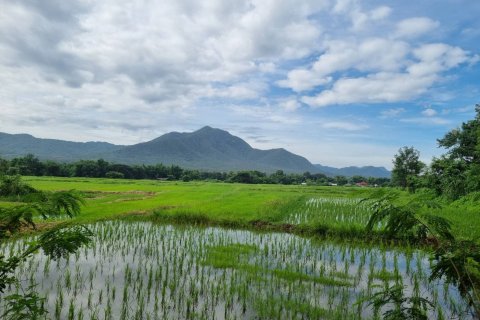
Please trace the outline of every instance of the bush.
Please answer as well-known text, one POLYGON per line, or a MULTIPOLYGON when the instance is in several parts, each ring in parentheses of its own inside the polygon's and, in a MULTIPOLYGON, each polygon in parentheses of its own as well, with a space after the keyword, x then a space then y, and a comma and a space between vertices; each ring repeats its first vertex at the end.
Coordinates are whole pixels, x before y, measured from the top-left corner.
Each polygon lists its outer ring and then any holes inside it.
POLYGON ((107 178, 116 179, 122 179, 124 178, 124 174, 120 172, 114 171, 110 171, 105 174, 106 179, 107 178))
POLYGON ((38 192, 37 190, 25 183, 21 181, 20 175, 10 176, 7 175, 2 177, 0 181, 0 196, 6 197, 17 196, 22 196, 38 192))

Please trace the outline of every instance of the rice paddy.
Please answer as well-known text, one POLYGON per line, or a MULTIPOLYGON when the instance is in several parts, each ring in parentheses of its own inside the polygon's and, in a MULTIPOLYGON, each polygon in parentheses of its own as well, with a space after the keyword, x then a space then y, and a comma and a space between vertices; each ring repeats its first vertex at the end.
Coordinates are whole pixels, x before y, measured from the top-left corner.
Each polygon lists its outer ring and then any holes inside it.
POLYGON ((361 198, 343 198, 321 197, 313 197, 307 199, 302 206, 298 206, 300 207, 288 217, 287 222, 293 224, 328 223, 333 225, 352 226, 362 227, 366 225, 372 212, 370 203, 361 198))
MULTIPOLYGON (((85 195, 86 205, 73 222, 88 225, 95 235, 92 246, 84 248, 66 259, 52 260, 39 251, 18 270, 19 285, 8 288, 8 293, 25 292, 32 286, 44 300, 49 319, 103 320, 114 319, 380 319, 383 312, 392 304, 375 311, 368 301, 375 293, 394 285, 402 286, 406 296, 427 298, 435 307, 428 309, 428 319, 471 319, 469 307, 455 288, 441 281, 429 282, 430 268, 429 255, 418 249, 407 247, 390 247, 381 243, 341 242, 334 238, 299 237, 294 230, 352 230, 361 234, 372 212, 367 199, 372 189, 304 186, 251 185, 216 183, 187 183, 127 180, 46 178, 27 178, 34 187, 44 190, 80 190, 85 195), (266 230, 282 230, 290 232, 266 232, 266 230)), ((452 219, 456 235, 470 237, 480 234, 479 219, 472 219, 472 203, 456 203, 436 213, 452 219)), ((24 249, 33 238, 29 236, 2 243, 0 253, 8 256, 24 249)), ((16 205, 5 200, 0 206, 16 205)), ((0 309, 4 309, 5 303, 2 299, 0 309)), ((67 217, 57 217, 59 223, 67 217)))
MULTIPOLYGON (((427 297, 434 302, 435 308, 429 311, 429 318, 442 319, 469 319, 467 306, 454 288, 441 282, 428 283, 429 267, 428 257, 420 251, 409 248, 403 249, 357 246, 298 237, 294 235, 278 233, 259 233, 243 230, 232 230, 209 227, 181 227, 142 222, 109 221, 89 225, 96 235, 91 247, 84 248, 68 258, 54 261, 39 252, 18 270, 19 286, 11 286, 10 292, 22 291, 36 284, 35 290, 46 297, 45 304, 51 319, 321 319, 374 319, 379 317, 364 300, 378 290, 392 283, 403 284, 407 295, 427 297)), ((2 244, 1 250, 8 255, 17 252, 27 245, 29 237, 2 244)))

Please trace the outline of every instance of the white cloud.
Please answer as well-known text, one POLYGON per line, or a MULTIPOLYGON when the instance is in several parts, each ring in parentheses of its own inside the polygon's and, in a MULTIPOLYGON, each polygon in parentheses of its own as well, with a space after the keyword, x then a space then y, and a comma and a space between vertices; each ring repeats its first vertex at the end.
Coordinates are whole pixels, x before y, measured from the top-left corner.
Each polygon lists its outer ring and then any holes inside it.
POLYGON ((439 113, 435 110, 431 108, 428 108, 422 111, 422 115, 429 117, 432 117, 438 114, 439 113))
POLYGON ((335 121, 331 122, 327 122, 322 124, 322 127, 328 129, 336 129, 350 131, 359 131, 364 130, 369 128, 369 126, 368 125, 349 122, 343 121, 335 121))
POLYGON ((381 71, 395 71, 405 66, 407 62, 406 58, 408 51, 408 45, 401 41, 395 41, 379 38, 370 38, 359 42, 353 41, 338 40, 326 42, 326 51, 316 60, 311 69, 295 69, 290 71, 287 76, 287 79, 278 81, 277 84, 282 87, 290 88, 296 92, 300 92, 313 89, 318 86, 326 84, 332 81, 331 75, 335 73, 352 69, 364 72, 381 71))
POLYGON ((400 41, 393 41, 381 38, 368 38, 361 41, 340 40, 330 41, 326 43, 326 50, 324 54, 320 55, 318 59, 314 64, 312 69, 324 77, 335 72, 353 69, 361 71, 392 71, 397 70, 405 65, 405 58, 408 53, 409 47, 407 43, 400 41))
POLYGON ((401 114, 405 112, 407 110, 404 108, 392 108, 394 109, 389 109, 381 111, 381 117, 384 118, 393 118, 397 117, 401 114))
POLYGON ((373 9, 369 11, 364 10, 358 0, 336 0, 335 4, 332 11, 337 14, 342 14, 349 17, 351 24, 352 24, 351 29, 354 31, 361 31, 367 27, 369 23, 385 19, 391 14, 392 10, 389 6, 380 6, 373 9))
POLYGON ((290 88, 296 92, 300 92, 308 90, 327 83, 333 79, 330 77, 325 77, 315 72, 310 70, 300 69, 296 69, 289 72, 286 80, 281 80, 276 83, 281 87, 290 88))
POLYGON ((262 126, 268 123, 273 123, 283 125, 293 125, 298 124, 302 122, 302 118, 298 116, 293 115, 287 110, 281 110, 266 106, 258 107, 252 106, 238 105, 234 105, 229 107, 230 111, 237 115, 240 115, 244 117, 248 117, 250 122, 255 123, 259 122, 262 126))
POLYGON ((285 100, 280 102, 279 105, 282 109, 288 112, 292 112, 295 111, 300 108, 301 104, 298 102, 296 98, 289 98, 285 100))
MULTIPOLYGON (((383 71, 356 78, 341 78, 334 82, 331 88, 321 91, 317 96, 303 96, 301 101, 313 107, 324 107, 330 105, 360 103, 399 102, 415 98, 425 92, 433 85, 441 79, 441 72, 457 67, 459 64, 467 62, 471 59, 471 55, 462 49, 444 44, 434 43, 436 44, 426 44, 414 49, 412 54, 418 61, 412 62, 405 69, 398 72, 389 72, 383 71)), ((366 65, 372 68, 377 67, 374 62, 370 65, 366 65)), ((403 61, 405 65, 408 60, 403 61)), ((402 65, 401 61, 397 65, 402 65)))
MULTIPOLYGON (((263 77, 279 72, 276 66, 286 59, 298 59, 310 54, 316 49, 322 27, 311 15, 326 9, 327 1, 306 0, 298 1, 288 0, 281 3, 274 1, 245 1, 227 2, 223 1, 193 2, 188 0, 155 2, 132 1, 128 3, 109 0, 97 2, 73 0, 66 5, 46 0, 40 4, 28 1, 13 2, 0 0, 0 83, 2 129, 26 130, 42 126, 41 119, 49 119, 50 127, 70 124, 76 133, 70 135, 82 139, 92 132, 73 128, 73 124, 95 127, 96 132, 106 131, 104 140, 109 140, 116 134, 123 143, 125 131, 131 133, 143 123, 153 131, 157 126, 170 127, 173 121, 188 121, 201 99, 217 99, 227 104, 237 100, 261 99, 269 85, 263 77)), ((283 107, 293 110, 296 104, 290 103, 283 107)), ((57 138, 67 137, 59 130, 57 138)), ((276 121, 283 121, 282 116, 275 115, 276 121)), ((290 116, 284 120, 292 121, 290 116)))
POLYGON ((450 120, 439 117, 436 117, 428 115, 426 117, 408 118, 402 119, 400 120, 401 122, 418 124, 427 125, 446 125, 451 124, 450 120))
POLYGON ((371 103, 404 101, 417 96, 424 92, 436 80, 436 76, 432 75, 424 77, 412 77, 408 74, 404 73, 378 73, 370 76, 358 78, 344 78, 336 81, 331 89, 322 91, 321 93, 313 97, 307 96, 302 97, 302 102, 314 107, 323 107, 331 105, 358 103, 371 103))
POLYGON ((416 17, 405 19, 399 22, 396 27, 395 36, 401 38, 413 38, 418 37, 434 30, 440 26, 439 22, 438 22, 426 17, 416 17))
POLYGON ((274 63, 272 62, 263 62, 265 63, 260 63, 258 66, 258 68, 261 72, 266 73, 273 73, 276 71, 276 67, 274 63))
MULTIPOLYGON (((161 2, 135 0, 127 1, 108 0, 98 1, 72 0, 16 1, 0 0, 0 127, 3 131, 32 133, 44 137, 78 140, 104 140, 120 143, 132 143, 148 139, 172 130, 191 130, 208 123, 225 125, 225 129, 234 124, 246 126, 253 123, 262 130, 266 127, 290 134, 298 132, 297 142, 307 134, 305 122, 316 118, 308 133, 319 131, 350 136, 364 134, 358 131, 377 128, 373 125, 335 119, 333 113, 323 128, 316 120, 327 111, 302 108, 302 102, 318 108, 335 104, 399 102, 414 99, 446 80, 445 75, 463 64, 479 62, 480 57, 461 48, 442 43, 427 43, 440 23, 428 17, 408 18, 398 22, 398 15, 388 6, 370 6, 358 0, 267 0, 223 1, 166 0, 161 2), (284 88, 288 88, 304 96, 299 96, 284 88)), ((435 114, 402 120, 411 123, 441 123, 446 120, 435 114)), ((356 154, 347 150, 340 154, 333 143, 331 157, 341 157, 345 163, 356 154)), ((381 111, 381 117, 399 117, 403 112, 402 108, 381 111)), ((281 147, 288 134, 279 133, 268 137, 281 147)), ((313 140, 303 154, 308 155, 316 147, 313 140)), ((340 119, 347 118, 339 111, 340 119)))
POLYGON ((392 11, 392 10, 390 7, 386 6, 381 6, 374 9, 370 12, 370 16, 372 20, 381 20, 386 18, 389 17, 392 11))

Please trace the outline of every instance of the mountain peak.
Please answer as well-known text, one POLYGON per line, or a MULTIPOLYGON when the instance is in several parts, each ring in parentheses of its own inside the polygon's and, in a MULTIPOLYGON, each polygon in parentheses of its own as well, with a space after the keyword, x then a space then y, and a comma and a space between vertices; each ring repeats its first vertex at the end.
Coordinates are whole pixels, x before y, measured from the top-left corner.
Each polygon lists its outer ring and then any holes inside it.
POLYGON ((207 125, 197 130, 197 132, 200 131, 208 131, 215 130, 215 128, 213 128, 210 126, 207 125))
POLYGON ((212 127, 207 125, 193 132, 191 132, 191 134, 202 133, 225 133, 229 134, 229 132, 221 129, 215 128, 212 127))

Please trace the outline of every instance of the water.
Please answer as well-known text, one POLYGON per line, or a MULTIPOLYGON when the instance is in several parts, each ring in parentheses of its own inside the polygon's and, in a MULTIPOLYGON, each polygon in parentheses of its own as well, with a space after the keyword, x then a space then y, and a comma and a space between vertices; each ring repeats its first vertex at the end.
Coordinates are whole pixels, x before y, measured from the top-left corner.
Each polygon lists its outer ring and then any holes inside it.
POLYGON ((341 198, 318 197, 314 198, 310 198, 295 212, 290 215, 287 219, 286 223, 297 224, 320 223, 350 226, 355 225, 363 226, 367 224, 372 213, 371 204, 367 201, 363 201, 359 198, 341 198))
MULTIPOLYGON (((215 228, 177 227, 147 223, 113 221, 98 223, 90 226, 95 235, 92 247, 81 250, 68 258, 54 261, 39 252, 17 271, 21 286, 9 288, 11 293, 35 283, 37 292, 46 297, 46 305, 51 319, 65 319, 73 312, 75 319, 269 319, 321 318, 334 319, 373 318, 373 312, 366 302, 358 302, 388 284, 401 283, 407 295, 419 295, 435 302, 435 310, 428 311, 431 318, 438 318, 440 313, 446 318, 468 319, 467 308, 455 288, 440 282, 428 283, 430 264, 426 255, 419 251, 406 251, 348 245, 302 238, 294 235, 278 233, 258 233, 242 230, 231 230, 215 228)), ((7 255, 24 249, 29 239, 2 244, 1 250, 7 255)))

